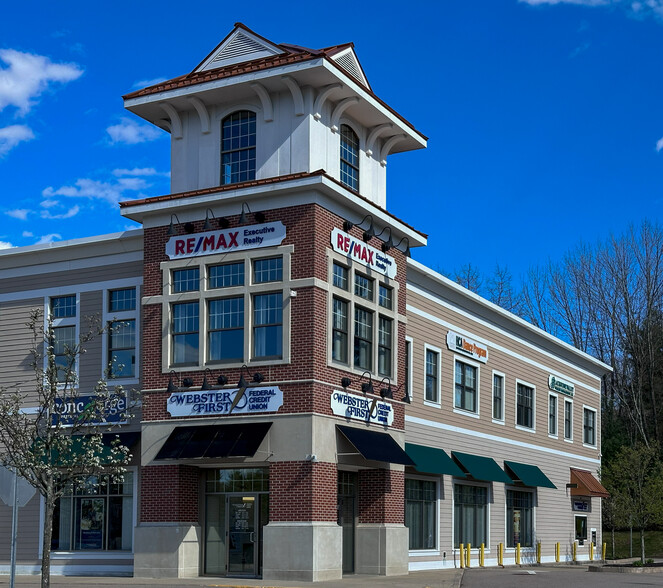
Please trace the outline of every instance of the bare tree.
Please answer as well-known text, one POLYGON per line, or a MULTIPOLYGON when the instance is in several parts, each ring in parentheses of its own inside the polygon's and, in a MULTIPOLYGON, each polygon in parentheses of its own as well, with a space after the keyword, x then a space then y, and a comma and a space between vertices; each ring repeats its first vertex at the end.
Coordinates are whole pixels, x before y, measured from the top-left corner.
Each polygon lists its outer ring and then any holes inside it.
POLYGON ((514 290, 512 274, 507 267, 496 264, 494 271, 487 279, 486 295, 489 300, 495 304, 515 314, 521 314, 521 296, 514 290))
POLYGON ((457 283, 469 290, 478 294, 481 293, 483 282, 479 269, 468 262, 459 269, 455 270, 453 278, 457 283))
POLYGON ((116 439, 109 444, 105 443, 100 427, 108 431, 107 421, 110 413, 123 411, 123 418, 127 418, 125 392, 118 386, 111 393, 105 380, 99 380, 91 395, 81 395, 78 384, 76 365, 85 350, 85 345, 99 330, 92 328, 73 347, 65 346, 56 353, 56 346, 63 347, 62 343, 56 340, 51 319, 45 322, 41 312, 36 310, 31 312, 27 327, 32 331, 32 344, 29 353, 33 379, 10 388, 0 389, 0 464, 14 470, 31 484, 43 497, 44 505, 41 581, 42 588, 50 587, 50 558, 54 510, 57 500, 71 489, 81 477, 96 475, 121 476, 130 458, 129 449, 116 439))

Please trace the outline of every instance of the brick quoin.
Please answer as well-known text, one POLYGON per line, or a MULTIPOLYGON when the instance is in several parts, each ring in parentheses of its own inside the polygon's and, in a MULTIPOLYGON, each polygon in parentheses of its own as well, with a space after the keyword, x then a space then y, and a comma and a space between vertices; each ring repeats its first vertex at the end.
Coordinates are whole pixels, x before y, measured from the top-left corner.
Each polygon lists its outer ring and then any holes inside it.
POLYGON ((381 523, 404 524, 404 472, 380 469, 359 471, 359 495, 358 500, 359 510, 358 517, 360 523, 381 523))
POLYGON ((169 465, 165 466, 146 466, 141 469, 141 482, 140 521, 144 523, 151 522, 168 522, 197 523, 199 519, 198 503, 199 471, 198 467, 179 465, 169 465))

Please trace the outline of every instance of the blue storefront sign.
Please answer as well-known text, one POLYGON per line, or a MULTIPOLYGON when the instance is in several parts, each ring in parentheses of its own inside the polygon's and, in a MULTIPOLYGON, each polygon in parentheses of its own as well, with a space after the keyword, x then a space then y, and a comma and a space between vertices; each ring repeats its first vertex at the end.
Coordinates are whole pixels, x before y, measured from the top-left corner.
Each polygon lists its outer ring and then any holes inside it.
POLYGON ((104 404, 103 411, 103 418, 89 418, 85 415, 91 404, 95 402, 96 395, 86 395, 55 400, 55 405, 52 417, 52 424, 56 424, 58 421, 65 426, 72 426, 83 419, 87 425, 121 424, 126 423, 127 403, 127 396, 116 394, 108 397, 104 404))

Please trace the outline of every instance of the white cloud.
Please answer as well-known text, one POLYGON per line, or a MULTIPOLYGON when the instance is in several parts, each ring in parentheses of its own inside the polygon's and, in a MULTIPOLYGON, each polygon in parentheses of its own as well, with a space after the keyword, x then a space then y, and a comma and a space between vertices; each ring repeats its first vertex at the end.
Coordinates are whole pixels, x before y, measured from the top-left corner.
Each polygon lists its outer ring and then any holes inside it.
POLYGON ((542 5, 554 5, 567 4, 591 7, 602 6, 616 6, 624 8, 629 16, 640 19, 652 15, 663 20, 663 0, 519 0, 519 2, 535 6, 542 5))
POLYGON ((122 143, 127 144, 138 144, 154 140, 163 136, 163 132, 156 128, 149 125, 139 124, 131 119, 123 116, 119 124, 110 126, 106 129, 111 139, 112 144, 122 143))
POLYGON ((75 205, 64 212, 59 214, 50 212, 49 210, 44 210, 40 213, 42 218, 51 220, 56 219, 66 219, 75 216, 79 213, 80 209, 79 205, 75 205))
POLYGON ((43 200, 40 204, 41 207, 46 208, 52 208, 59 205, 59 201, 51 199, 45 199, 47 200, 43 200))
POLYGON ((133 89, 141 89, 161 83, 167 80, 164 78, 154 78, 156 79, 142 80, 135 82, 132 86, 133 89))
POLYGON ((622 1, 620 0, 554 0, 519 0, 519 2, 534 5, 542 5, 546 4, 550 5, 565 4, 569 4, 589 6, 597 6, 619 3, 622 1))
MULTIPOLYGON (((30 128, 24 125, 11 125, 11 126, 0 128, 0 158, 7 154, 12 149, 22 142, 30 140, 34 138, 34 134, 30 128)), ((2 82, 0 78, 0 86, 2 82)))
POLYGON ((29 231, 23 231, 22 233, 22 237, 27 238, 32 237, 35 235, 31 232, 29 231))
POLYGON ((663 137, 659 139, 656 144, 656 151, 659 152, 663 149, 663 137))
POLYGON ((9 210, 4 213, 13 218, 20 220, 27 220, 28 214, 34 212, 28 209, 12 209, 14 210, 9 210))
POLYGON ((61 235, 56 233, 52 233, 50 234, 44 235, 39 238, 39 240, 34 244, 45 244, 52 243, 58 240, 62 239, 61 235))
POLYGON ((53 83, 67 83, 80 77, 84 71, 76 64, 70 63, 54 63, 47 57, 9 49, 0 50, 0 60, 9 66, 5 68, 0 68, 0 111, 10 105, 16 107, 21 115, 27 114, 35 103, 35 99, 48 89, 49 85, 53 83))
POLYGON ((126 169, 121 168, 115 169, 112 173, 117 177, 128 176, 170 176, 170 172, 158 172, 153 168, 140 168, 126 169))
POLYGON ((57 189, 49 187, 42 191, 42 195, 48 199, 58 196, 63 196, 71 198, 83 198, 91 200, 100 200, 114 206, 121 200, 137 196, 136 192, 150 187, 145 180, 138 178, 121 178, 113 183, 94 180, 87 178, 81 178, 76 181, 74 185, 64 186, 57 189))
POLYGON ((15 247, 12 243, 4 241, 0 241, 0 250, 5 249, 7 249, 15 247))

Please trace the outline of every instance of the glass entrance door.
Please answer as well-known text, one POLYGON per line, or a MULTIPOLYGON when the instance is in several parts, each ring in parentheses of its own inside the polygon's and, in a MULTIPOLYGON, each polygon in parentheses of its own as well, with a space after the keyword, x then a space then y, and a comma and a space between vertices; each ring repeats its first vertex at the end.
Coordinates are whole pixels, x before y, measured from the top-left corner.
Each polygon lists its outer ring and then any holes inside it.
POLYGON ((343 573, 354 573, 355 563, 355 530, 356 508, 356 491, 357 477, 355 472, 338 471, 338 523, 342 528, 342 567, 343 573))
POLYGON ((244 496, 228 496, 228 574, 233 575, 242 575, 257 576, 256 555, 258 550, 257 515, 258 511, 256 507, 257 495, 246 495, 244 496))

